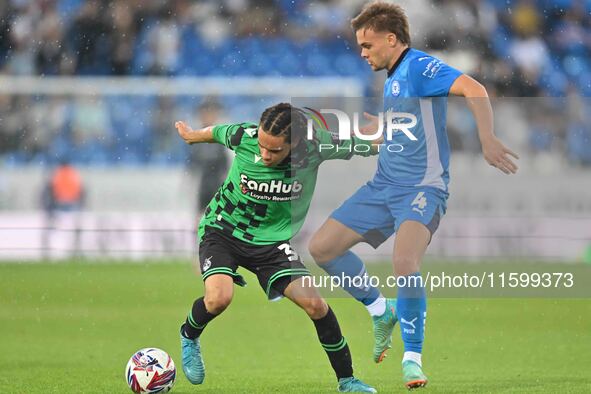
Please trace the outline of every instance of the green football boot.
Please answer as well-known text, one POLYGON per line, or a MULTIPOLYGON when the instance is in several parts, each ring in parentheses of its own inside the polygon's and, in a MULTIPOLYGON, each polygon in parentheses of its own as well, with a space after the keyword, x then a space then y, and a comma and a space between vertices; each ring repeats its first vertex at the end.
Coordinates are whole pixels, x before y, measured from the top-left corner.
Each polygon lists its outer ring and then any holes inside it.
POLYGON ((182 361, 182 368, 185 375, 190 382, 195 385, 202 384, 205 377, 205 369, 201 353, 199 338, 193 339, 186 338, 182 333, 182 327, 180 337, 181 341, 182 361))
POLYGON ((427 378, 423 372, 421 367, 417 363, 413 361, 407 360, 402 363, 402 368, 403 380, 406 387, 409 390, 417 388, 425 387, 428 381, 427 378))
POLYGON ((386 299, 386 308, 384 313, 380 316, 372 316, 374 336, 374 342, 373 359, 375 363, 380 363, 386 357, 386 353, 389 348, 391 348, 392 340, 392 335, 393 329, 398 320, 396 316, 395 309, 396 299, 386 299))
POLYGON ((364 383, 360 380, 354 377, 347 378, 343 378, 339 379, 338 384, 338 392, 346 392, 367 393, 377 393, 376 389, 364 383))

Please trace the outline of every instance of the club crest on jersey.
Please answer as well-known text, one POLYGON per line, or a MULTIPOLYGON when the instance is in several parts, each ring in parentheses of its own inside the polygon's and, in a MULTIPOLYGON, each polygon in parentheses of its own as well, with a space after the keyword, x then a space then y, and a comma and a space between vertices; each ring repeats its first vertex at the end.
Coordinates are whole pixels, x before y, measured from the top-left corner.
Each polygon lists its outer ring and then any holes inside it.
POLYGON ((204 271, 208 270, 211 266, 212 265, 212 261, 211 260, 213 256, 207 257, 204 261, 202 269, 204 271))
POLYGON ((393 96, 398 96, 400 93, 400 83, 397 81, 393 81, 391 87, 391 91, 393 96))
POLYGON ((296 180, 291 183, 287 183, 280 179, 276 179, 261 181, 257 181, 249 178, 244 174, 240 174, 240 186, 242 193, 247 194, 257 199, 261 200, 278 201, 278 202, 294 200, 300 198, 303 188, 303 184, 296 180))

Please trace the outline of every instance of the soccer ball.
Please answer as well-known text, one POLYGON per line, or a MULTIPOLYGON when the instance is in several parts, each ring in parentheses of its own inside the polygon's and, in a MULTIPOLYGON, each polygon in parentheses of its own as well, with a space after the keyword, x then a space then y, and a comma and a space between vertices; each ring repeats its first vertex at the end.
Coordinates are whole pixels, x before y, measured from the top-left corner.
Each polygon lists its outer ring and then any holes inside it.
POLYGON ((134 393, 166 393, 171 390, 174 384, 176 375, 176 370, 175 365, 171 357, 163 350, 156 348, 144 348, 136 352, 130 359, 127 364, 125 372, 125 377, 128 385, 134 393))

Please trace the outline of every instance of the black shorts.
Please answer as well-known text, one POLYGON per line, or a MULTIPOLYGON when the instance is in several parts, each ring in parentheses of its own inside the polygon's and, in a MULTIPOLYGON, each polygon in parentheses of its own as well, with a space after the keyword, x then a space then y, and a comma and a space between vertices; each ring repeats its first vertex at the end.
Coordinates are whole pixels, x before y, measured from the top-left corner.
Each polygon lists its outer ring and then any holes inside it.
POLYGON ((204 281, 210 276, 216 274, 224 274, 233 277, 235 283, 241 286, 247 285, 244 279, 237 271, 238 267, 243 267, 256 275, 261 286, 267 294, 268 299, 272 300, 282 297, 287 286, 297 278, 311 275, 309 271, 303 264, 299 256, 292 248, 288 240, 268 245, 253 245, 242 241, 215 229, 207 228, 199 246, 199 257, 202 276, 204 281))

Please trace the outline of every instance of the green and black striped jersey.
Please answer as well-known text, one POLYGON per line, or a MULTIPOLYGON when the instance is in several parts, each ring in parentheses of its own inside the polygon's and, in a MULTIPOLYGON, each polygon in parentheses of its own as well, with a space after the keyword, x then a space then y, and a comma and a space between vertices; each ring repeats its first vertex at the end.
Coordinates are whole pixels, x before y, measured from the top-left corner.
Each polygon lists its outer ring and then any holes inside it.
POLYGON ((265 245, 290 239, 300 230, 310 205, 315 187, 319 165, 325 160, 338 159, 349 159, 355 154, 366 156, 373 154, 370 142, 353 137, 349 140, 336 140, 328 130, 315 130, 313 140, 303 139, 283 162, 273 167, 266 167, 261 159, 258 141, 258 125, 251 123, 216 125, 213 129, 213 139, 234 151, 235 157, 226 179, 208 206, 199 226, 199 238, 203 239, 204 233, 208 227, 221 230, 245 242, 256 245, 265 245))

